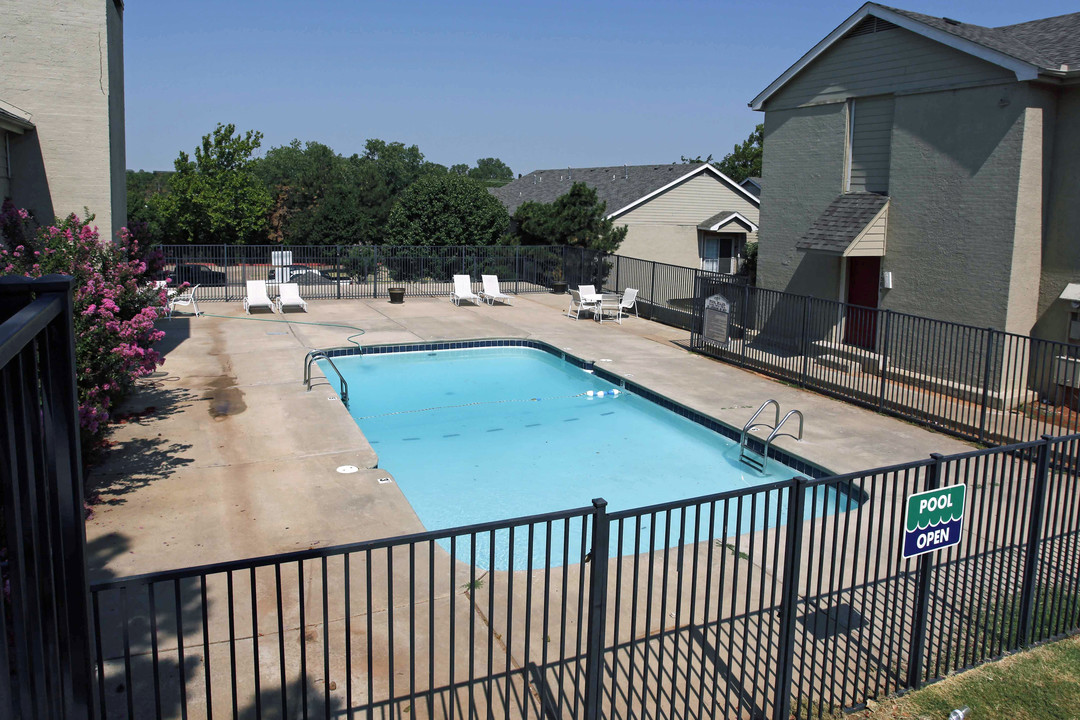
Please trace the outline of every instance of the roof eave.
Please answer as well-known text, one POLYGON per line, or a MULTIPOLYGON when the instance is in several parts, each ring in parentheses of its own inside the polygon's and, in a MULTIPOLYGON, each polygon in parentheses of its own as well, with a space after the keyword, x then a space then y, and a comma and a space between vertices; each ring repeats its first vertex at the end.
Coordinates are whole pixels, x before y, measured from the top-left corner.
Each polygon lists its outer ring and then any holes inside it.
POLYGON ((754 110, 761 111, 765 102, 814 60, 826 51, 857 24, 870 15, 889 21, 897 26, 1004 68, 1014 73, 1018 81, 1036 80, 1040 73, 1040 67, 944 31, 932 27, 873 3, 866 3, 857 11, 815 46, 750 102, 749 106, 754 110))
POLYGON ((607 219, 614 219, 618 216, 650 200, 654 197, 683 182, 698 174, 710 172, 743 196, 756 206, 760 207, 760 198, 755 196, 723 173, 711 165, 706 163, 663 186, 647 194, 627 205, 607 215, 607 219))

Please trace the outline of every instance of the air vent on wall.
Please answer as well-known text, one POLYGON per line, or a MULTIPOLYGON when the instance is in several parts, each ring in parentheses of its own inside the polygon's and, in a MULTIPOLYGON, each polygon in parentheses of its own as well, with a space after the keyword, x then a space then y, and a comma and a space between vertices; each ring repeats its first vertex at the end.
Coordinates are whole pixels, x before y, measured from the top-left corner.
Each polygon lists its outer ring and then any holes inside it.
POLYGON ((847 37, 852 37, 890 30, 899 27, 890 22, 874 16, 869 16, 860 23, 848 33, 847 37))

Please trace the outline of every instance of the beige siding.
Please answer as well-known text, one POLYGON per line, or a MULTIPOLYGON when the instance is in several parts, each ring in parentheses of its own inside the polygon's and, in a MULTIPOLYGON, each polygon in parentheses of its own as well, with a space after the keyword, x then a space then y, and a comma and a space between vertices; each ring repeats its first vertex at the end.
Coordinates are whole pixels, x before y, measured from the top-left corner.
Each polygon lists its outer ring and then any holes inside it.
MULTIPOLYGON (((710 174, 700 174, 613 219, 615 224, 628 226, 628 235, 619 250, 619 254, 690 267, 700 267, 701 260, 697 227, 699 223, 722 211, 737 211, 756 225, 759 219, 758 207, 739 192, 730 188, 722 181, 710 174)), ((757 241, 757 233, 747 233, 747 241, 757 241)), ((736 231, 742 228, 730 225, 721 230, 736 231)))
POLYGON ((696 268, 700 267, 698 236, 696 226, 680 225, 635 224, 628 226, 628 234, 617 251, 619 255, 670 264, 696 268))
POLYGON ((844 255, 848 257, 860 257, 885 256, 886 242, 887 218, 888 212, 886 207, 885 212, 869 227, 863 235, 856 240, 844 255))
POLYGON ((617 224, 676 224, 695 225, 722 211, 736 211, 757 225, 759 218, 758 207, 739 192, 732 189, 716 177, 708 174, 701 174, 649 200, 614 219, 617 224))
POLYGON ((766 103, 765 109, 770 110, 822 103, 843 101, 849 97, 920 91, 1015 80, 1015 76, 1006 70, 903 29, 897 29, 842 39, 804 69, 766 103))
POLYGON ((848 189, 853 192, 887 192, 890 154, 889 150, 893 120, 894 97, 887 96, 879 98, 860 98, 852 103, 849 180, 848 189))

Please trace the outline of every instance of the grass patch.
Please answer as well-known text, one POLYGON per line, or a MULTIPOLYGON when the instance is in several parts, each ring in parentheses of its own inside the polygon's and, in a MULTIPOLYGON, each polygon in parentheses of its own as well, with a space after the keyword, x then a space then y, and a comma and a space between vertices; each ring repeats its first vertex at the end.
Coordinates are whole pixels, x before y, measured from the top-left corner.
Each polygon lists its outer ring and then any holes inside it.
POLYGON ((967 705, 972 711, 969 716, 973 720, 1063 720, 1080 717, 1080 636, 1074 636, 964 672, 902 697, 884 701, 873 708, 857 715, 868 720, 918 720, 922 718, 945 719, 952 710, 967 705))

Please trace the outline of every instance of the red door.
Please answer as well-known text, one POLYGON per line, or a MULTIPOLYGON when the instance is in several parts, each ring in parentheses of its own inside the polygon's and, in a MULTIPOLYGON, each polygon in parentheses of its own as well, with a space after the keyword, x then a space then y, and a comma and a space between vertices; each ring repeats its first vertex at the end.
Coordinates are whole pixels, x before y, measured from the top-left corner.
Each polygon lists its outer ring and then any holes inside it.
POLYGON ((853 257, 847 259, 847 303, 844 343, 870 350, 875 350, 876 329, 881 257, 853 257))

